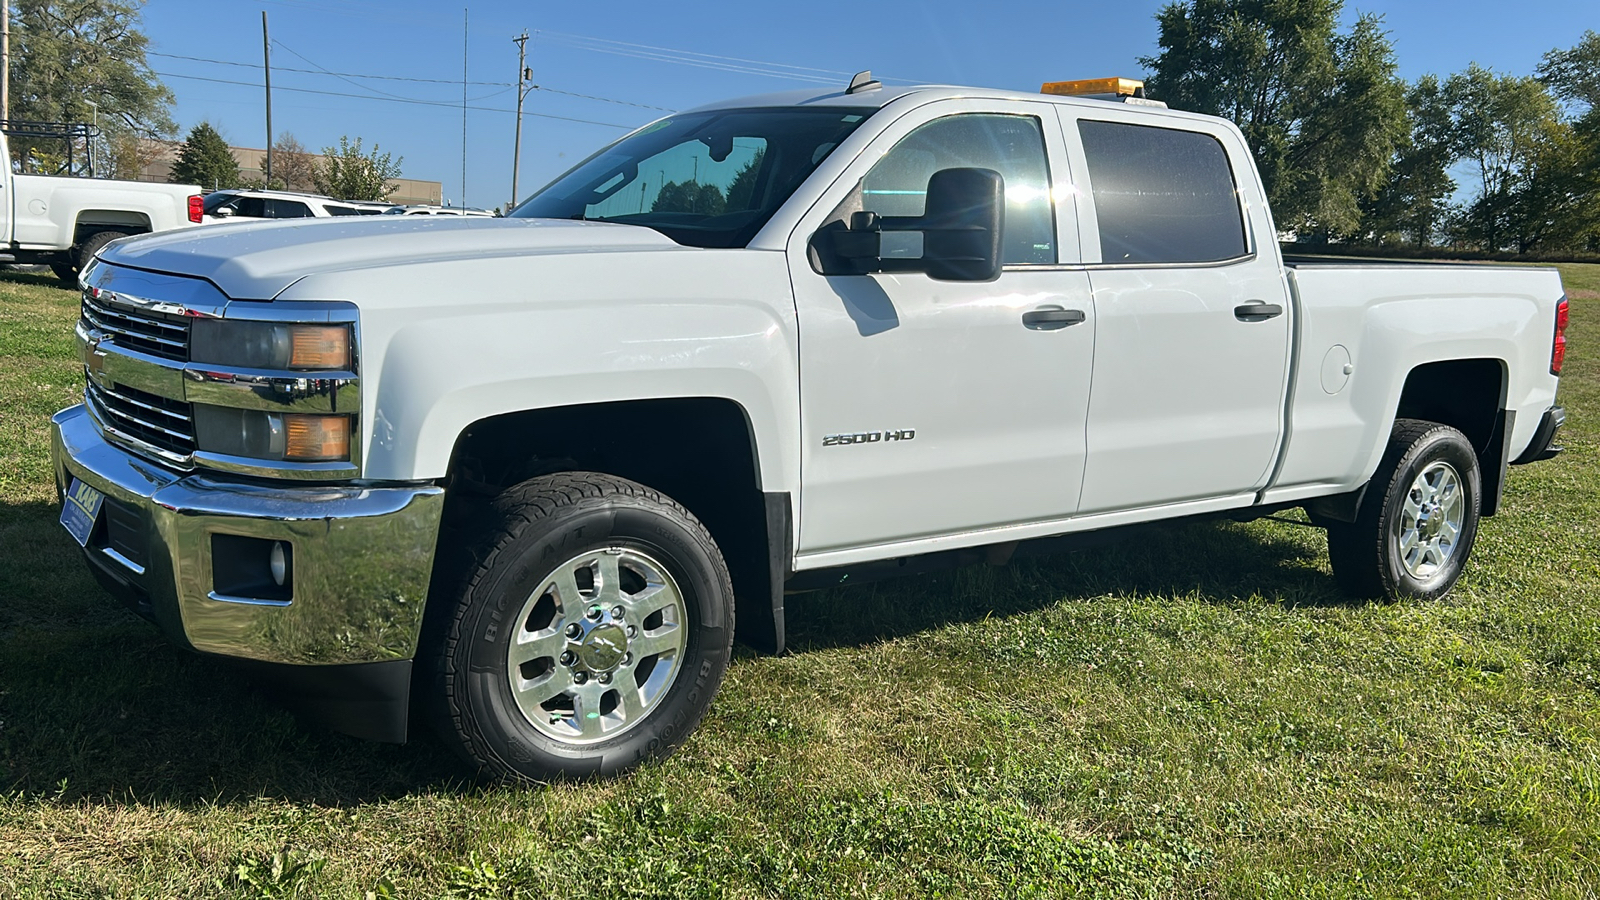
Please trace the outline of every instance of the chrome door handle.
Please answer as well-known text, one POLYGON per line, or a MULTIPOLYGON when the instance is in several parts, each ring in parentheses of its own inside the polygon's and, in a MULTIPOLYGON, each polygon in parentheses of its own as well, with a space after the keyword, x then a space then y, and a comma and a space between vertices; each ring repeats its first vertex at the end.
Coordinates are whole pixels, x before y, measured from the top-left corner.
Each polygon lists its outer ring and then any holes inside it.
POLYGON ((1045 307, 1024 313, 1022 317, 1023 324, 1028 328, 1034 330, 1057 330, 1086 321, 1086 314, 1081 310, 1052 307, 1045 307))

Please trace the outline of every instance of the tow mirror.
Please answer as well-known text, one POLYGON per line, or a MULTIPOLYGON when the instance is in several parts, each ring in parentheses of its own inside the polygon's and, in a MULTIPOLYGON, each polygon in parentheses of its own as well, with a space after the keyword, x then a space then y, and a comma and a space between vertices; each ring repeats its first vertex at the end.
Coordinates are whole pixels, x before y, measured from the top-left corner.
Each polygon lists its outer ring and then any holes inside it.
POLYGON ((1004 201, 1004 178, 994 170, 975 168, 950 168, 933 173, 927 185, 924 215, 912 217, 884 217, 870 211, 852 213, 849 223, 837 220, 817 232, 810 245, 815 269, 825 275, 864 274, 875 271, 921 271, 940 281, 992 281, 1000 275, 1004 201), (885 258, 885 233, 920 232, 921 257, 908 258, 900 254, 906 242, 892 241, 895 250, 885 258))

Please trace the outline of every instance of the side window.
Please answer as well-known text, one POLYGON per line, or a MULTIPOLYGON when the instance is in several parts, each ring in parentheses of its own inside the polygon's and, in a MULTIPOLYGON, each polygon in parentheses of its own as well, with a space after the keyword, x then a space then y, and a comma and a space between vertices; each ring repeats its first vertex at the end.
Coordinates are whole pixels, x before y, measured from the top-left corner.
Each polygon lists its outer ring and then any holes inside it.
POLYGON ((935 172, 946 168, 971 167, 996 170, 1004 180, 1006 203, 1001 261, 1005 264, 1055 264, 1054 220, 1045 145, 1039 120, 1030 116, 991 114, 960 114, 934 120, 922 126, 896 144, 868 173, 861 184, 861 208, 885 216, 921 216, 924 212, 928 181, 935 172))
POLYGON ((362 213, 357 208, 337 205, 333 204, 324 204, 325 211, 331 216, 352 216, 359 215, 362 213))
POLYGON ((244 196, 229 204, 235 211, 236 216, 258 218, 267 216, 262 198, 244 196))
POLYGON ((1198 263, 1234 259, 1247 254, 1245 225, 1231 168, 1221 142, 1207 134, 1150 126, 1083 120, 1079 124, 1098 222, 1103 263, 1198 263))
POLYGON ((273 218, 288 218, 311 217, 312 213, 306 204, 299 202, 270 198, 266 200, 267 206, 267 216, 273 218))

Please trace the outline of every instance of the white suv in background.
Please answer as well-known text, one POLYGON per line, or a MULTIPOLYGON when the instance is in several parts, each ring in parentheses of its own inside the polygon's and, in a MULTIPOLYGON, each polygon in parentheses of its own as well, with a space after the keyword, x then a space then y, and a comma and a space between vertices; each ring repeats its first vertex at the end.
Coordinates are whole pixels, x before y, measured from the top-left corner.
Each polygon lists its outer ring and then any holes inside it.
POLYGON ((408 206, 394 206, 385 210, 383 214, 392 215, 439 215, 460 216, 493 217, 498 215, 492 211, 478 208, 441 206, 435 205, 410 205, 408 206))
POLYGON ((337 200, 326 196, 296 192, 268 190, 228 189, 207 194, 203 202, 203 222, 210 224, 237 218, 256 218, 273 219, 377 215, 395 208, 391 203, 337 200))

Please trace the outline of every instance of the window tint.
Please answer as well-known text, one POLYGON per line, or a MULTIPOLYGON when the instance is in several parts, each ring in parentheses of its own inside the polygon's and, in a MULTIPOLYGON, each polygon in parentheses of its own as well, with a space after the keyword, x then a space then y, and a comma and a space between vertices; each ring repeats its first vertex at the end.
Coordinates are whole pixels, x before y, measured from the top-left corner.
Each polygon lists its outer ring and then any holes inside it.
POLYGON ((233 203, 223 205, 233 208, 235 216, 252 217, 265 217, 266 213, 263 199, 258 197, 241 196, 233 203))
POLYGON ((353 216, 360 215, 363 213, 356 208, 331 204, 324 204, 325 211, 331 216, 353 216))
POLYGON ((272 218, 288 218, 311 217, 312 213, 307 205, 301 202, 269 198, 266 202, 266 216, 272 218))
POLYGON ((990 114, 961 114, 938 119, 923 125, 895 145, 862 180, 861 208, 887 216, 920 216, 925 212, 926 192, 930 176, 941 169, 971 167, 996 170, 1004 180, 1006 203, 1003 234, 1002 260, 1003 264, 1050 264, 1056 262, 1053 215, 1043 134, 1036 117, 990 114))
POLYGON ((1207 134, 1156 127, 1080 120, 1079 130, 1084 146, 1100 234, 1103 263, 1172 263, 1217 261, 1241 257, 1247 253, 1242 213, 1226 152, 1219 141, 1207 134))

